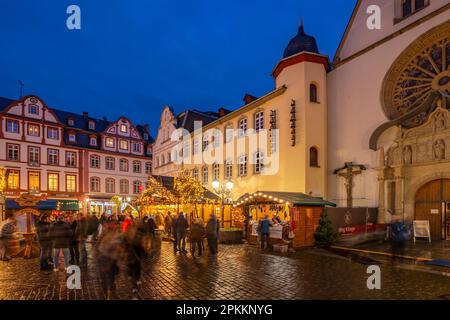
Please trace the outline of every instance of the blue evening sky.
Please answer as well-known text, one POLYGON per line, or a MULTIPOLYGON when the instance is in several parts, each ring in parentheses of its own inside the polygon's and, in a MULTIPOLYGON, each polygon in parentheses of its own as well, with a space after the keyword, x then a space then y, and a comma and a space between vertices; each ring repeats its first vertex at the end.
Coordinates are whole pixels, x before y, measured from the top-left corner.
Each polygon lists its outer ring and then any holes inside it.
POLYGON ((321 53, 333 56, 355 4, 356 0, 187 0, 5 0, 0 0, 0 97, 18 98, 18 79, 25 81, 24 94, 36 94, 52 107, 80 113, 87 110, 93 117, 106 117, 113 121, 124 114, 137 124, 149 123, 154 136, 159 123, 160 113, 164 105, 170 105, 178 112, 190 108, 205 110, 216 110, 220 107, 234 109, 242 105, 242 99, 246 91, 259 97, 274 88, 270 73, 280 58, 286 45, 297 32, 299 17, 303 18, 306 33, 316 37, 321 53), (82 30, 69 31, 66 27, 66 8, 72 4, 80 5, 82 30))

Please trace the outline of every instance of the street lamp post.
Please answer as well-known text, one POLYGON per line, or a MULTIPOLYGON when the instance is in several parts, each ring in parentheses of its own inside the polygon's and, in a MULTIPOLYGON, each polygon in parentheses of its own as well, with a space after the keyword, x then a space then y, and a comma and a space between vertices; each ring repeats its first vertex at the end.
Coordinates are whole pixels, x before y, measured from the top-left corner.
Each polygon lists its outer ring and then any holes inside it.
POLYGON ((221 198, 221 209, 222 223, 222 227, 225 227, 224 220, 224 206, 225 200, 231 193, 232 188, 233 189, 234 185, 232 181, 228 181, 224 184, 222 184, 217 180, 216 180, 212 182, 212 186, 214 190, 221 198))

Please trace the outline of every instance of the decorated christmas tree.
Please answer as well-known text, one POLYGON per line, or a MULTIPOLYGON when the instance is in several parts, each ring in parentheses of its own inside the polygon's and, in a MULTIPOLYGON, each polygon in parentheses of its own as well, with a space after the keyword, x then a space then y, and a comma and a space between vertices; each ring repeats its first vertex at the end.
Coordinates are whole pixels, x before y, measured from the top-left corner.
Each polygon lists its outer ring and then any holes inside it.
POLYGON ((335 231, 326 209, 325 209, 319 221, 319 225, 316 230, 314 235, 315 239, 317 245, 327 247, 332 245, 335 244, 338 239, 338 233, 335 231))

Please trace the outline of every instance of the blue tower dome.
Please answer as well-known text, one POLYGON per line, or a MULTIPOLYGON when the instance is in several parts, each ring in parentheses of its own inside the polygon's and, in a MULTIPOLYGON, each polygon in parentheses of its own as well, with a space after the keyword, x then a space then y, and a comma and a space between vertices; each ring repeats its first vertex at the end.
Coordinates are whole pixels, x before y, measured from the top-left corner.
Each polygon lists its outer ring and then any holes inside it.
POLYGON ((305 51, 307 52, 319 54, 318 46, 314 37, 307 35, 304 31, 304 27, 301 21, 299 26, 298 33, 295 37, 291 39, 283 54, 283 59, 305 51))

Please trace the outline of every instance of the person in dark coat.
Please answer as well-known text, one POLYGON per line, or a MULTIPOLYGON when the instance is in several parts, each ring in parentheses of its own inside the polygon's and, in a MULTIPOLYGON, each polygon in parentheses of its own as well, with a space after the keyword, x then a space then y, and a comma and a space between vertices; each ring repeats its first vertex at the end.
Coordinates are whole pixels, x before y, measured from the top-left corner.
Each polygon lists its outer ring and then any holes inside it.
POLYGON ((191 253, 193 257, 195 257, 195 253, 197 247, 198 249, 198 257, 202 256, 203 248, 203 240, 206 234, 205 228, 202 219, 198 218, 192 226, 190 231, 191 249, 191 253))
POLYGON ((51 225, 47 215, 43 215, 40 219, 36 226, 36 230, 39 243, 41 248, 40 257, 40 270, 51 270, 52 267, 50 261, 51 260, 52 240, 50 237, 50 231, 51 225))
POLYGON ((63 251, 64 260, 64 264, 66 269, 69 267, 70 253, 69 249, 72 241, 73 234, 69 224, 65 222, 63 216, 58 216, 57 220, 50 229, 50 238, 52 239, 53 249, 53 263, 54 271, 58 271, 59 261, 60 252, 63 251))
POLYGON ((179 216, 175 216, 172 220, 172 229, 171 227, 173 238, 174 238, 173 242, 174 246, 173 248, 175 253, 178 251, 177 246, 178 242, 177 241, 176 224, 178 217, 179 216))
POLYGON ((146 222, 146 228, 148 233, 153 237, 155 237, 155 235, 156 225, 154 220, 153 217, 149 217, 147 221, 146 222))
POLYGON ((178 250, 182 253, 187 253, 186 248, 186 238, 188 226, 188 222, 185 217, 183 212, 182 211, 176 221, 175 226, 176 235, 177 243, 177 250, 178 250))
POLYGON ((218 251, 218 237, 220 228, 220 224, 215 215, 211 213, 209 221, 207 223, 206 230, 206 234, 208 245, 209 250, 211 255, 216 255, 218 251))
POLYGON ((87 256, 86 243, 89 233, 89 222, 86 216, 81 215, 78 220, 75 232, 75 238, 77 242, 77 249, 79 257, 78 262, 80 266, 86 267, 87 265, 87 256))
POLYGON ((72 232, 72 240, 70 248, 69 247, 70 253, 70 263, 73 264, 78 264, 80 258, 78 246, 78 241, 76 235, 76 231, 77 225, 78 223, 76 218, 75 217, 71 217, 68 222, 70 225, 72 232))

